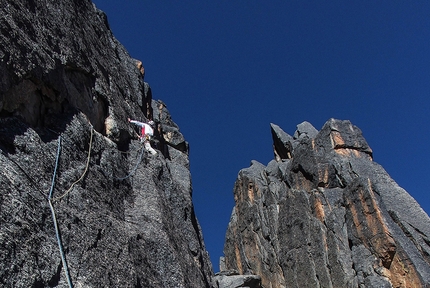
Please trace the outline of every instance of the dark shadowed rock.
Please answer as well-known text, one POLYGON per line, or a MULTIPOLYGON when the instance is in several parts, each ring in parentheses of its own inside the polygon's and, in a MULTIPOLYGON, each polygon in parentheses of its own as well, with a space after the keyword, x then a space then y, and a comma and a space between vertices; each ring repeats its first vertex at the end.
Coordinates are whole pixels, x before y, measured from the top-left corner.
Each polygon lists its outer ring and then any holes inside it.
POLYGON ((271 123, 270 126, 271 126, 271 130, 273 142, 275 158, 279 161, 282 159, 287 159, 291 158, 293 138, 282 130, 278 125, 271 123))
POLYGON ((187 143, 165 107, 160 108, 160 101, 153 101, 150 86, 142 80, 144 71, 142 64, 131 58, 123 46, 112 35, 105 15, 89 1, 1 1, 0 8, 0 156, 0 287, 66 287, 67 284, 47 197, 52 186, 54 208, 70 277, 74 287, 210 287, 212 270, 199 225, 195 216, 191 196, 192 192, 187 143), (139 120, 153 119, 158 123, 154 146, 161 152, 152 157, 142 150, 142 144, 136 139, 138 130, 127 122, 128 117, 139 120), (53 177, 56 159, 58 159, 57 174, 53 177), (57 140, 61 137, 60 147, 57 140))
POLYGON ((411 196, 394 182, 382 167, 373 161, 373 152, 363 137, 360 129, 346 121, 330 119, 317 134, 306 121, 299 125, 293 140, 276 125, 271 124, 276 160, 270 161, 267 167, 257 162, 239 172, 234 189, 235 205, 226 235, 223 268, 227 270, 236 270, 241 274, 260 275, 264 287, 430 287, 430 262, 429 255, 430 219, 411 196))

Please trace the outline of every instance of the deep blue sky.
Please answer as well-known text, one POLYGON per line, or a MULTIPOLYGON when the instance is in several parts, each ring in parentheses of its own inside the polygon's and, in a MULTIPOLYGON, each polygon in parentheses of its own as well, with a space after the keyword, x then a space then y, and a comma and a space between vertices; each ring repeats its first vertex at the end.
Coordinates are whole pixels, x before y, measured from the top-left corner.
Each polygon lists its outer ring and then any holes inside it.
POLYGON ((329 118, 348 120, 360 128, 374 152, 374 160, 383 166, 397 183, 411 194, 430 215, 429 189, 426 183, 430 174, 430 1, 177 1, 131 1, 95 0, 96 6, 106 13, 113 33, 134 58, 140 59, 144 64, 146 73, 145 80, 152 87, 153 98, 163 100, 190 145, 191 170, 194 192, 193 196, 196 213, 203 230, 206 247, 210 254, 216 273, 223 246, 225 233, 234 202, 232 190, 239 170, 248 166, 253 159, 266 165, 273 157, 272 144, 269 122, 275 123, 292 136, 298 123, 309 121, 319 130, 329 118))

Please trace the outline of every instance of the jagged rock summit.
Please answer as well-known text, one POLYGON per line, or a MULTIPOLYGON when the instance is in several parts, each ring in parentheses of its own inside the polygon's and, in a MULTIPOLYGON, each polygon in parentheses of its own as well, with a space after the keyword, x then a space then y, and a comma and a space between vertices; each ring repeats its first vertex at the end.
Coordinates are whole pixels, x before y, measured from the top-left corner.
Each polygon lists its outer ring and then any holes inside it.
POLYGON ((106 16, 88 0, 76 1, 69 0, 47 1, 5 0, 0 3, 0 236, 0 287, 198 287, 210 287, 212 268, 195 214, 191 198, 192 191, 188 157, 188 144, 162 101, 153 100, 149 84, 144 82, 142 63, 133 59, 111 33, 106 16), (143 121, 152 119, 157 123, 156 140, 152 145, 159 151, 156 156, 147 155, 137 137, 135 128, 126 121, 128 117, 143 121), (52 194, 51 204, 47 199, 52 194))
POLYGON ((414 199, 403 189, 396 184, 382 167, 373 161, 373 153, 359 129, 348 121, 329 119, 319 132, 308 122, 299 123, 293 137, 289 135, 276 125, 271 124, 275 159, 266 166, 253 160, 251 166, 239 172, 234 189, 235 204, 226 235, 224 250, 225 257, 221 261, 221 270, 236 270, 240 274, 260 275, 263 287, 430 287, 430 219, 414 199))

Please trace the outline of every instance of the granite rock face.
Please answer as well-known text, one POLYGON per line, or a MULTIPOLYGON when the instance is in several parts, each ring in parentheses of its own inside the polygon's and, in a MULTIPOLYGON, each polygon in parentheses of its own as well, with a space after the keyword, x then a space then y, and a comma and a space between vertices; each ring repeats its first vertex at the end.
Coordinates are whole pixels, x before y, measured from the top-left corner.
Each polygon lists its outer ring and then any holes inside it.
POLYGON ((188 144, 162 101, 153 101, 150 86, 143 81, 144 70, 141 62, 132 59, 110 31, 106 16, 89 1, 6 0, 0 2, 0 171, 0 287, 68 287, 50 209, 47 199, 50 191, 71 282, 76 287, 210 287, 212 269, 192 203, 192 191, 188 157, 188 144), (127 117, 143 121, 152 119, 157 123, 156 136, 153 145, 159 151, 156 156, 147 155, 137 137, 138 130, 127 122, 127 117))
POLYGON ((240 171, 234 187, 235 204, 226 235, 223 264, 225 270, 236 270, 241 274, 260 275, 263 287, 430 287, 430 219, 415 200, 390 177, 385 170, 372 159, 372 151, 359 129, 348 121, 329 119, 319 132, 307 122, 298 125, 293 137, 284 132, 278 125, 271 124, 275 159, 265 165, 252 160, 251 166, 240 171))

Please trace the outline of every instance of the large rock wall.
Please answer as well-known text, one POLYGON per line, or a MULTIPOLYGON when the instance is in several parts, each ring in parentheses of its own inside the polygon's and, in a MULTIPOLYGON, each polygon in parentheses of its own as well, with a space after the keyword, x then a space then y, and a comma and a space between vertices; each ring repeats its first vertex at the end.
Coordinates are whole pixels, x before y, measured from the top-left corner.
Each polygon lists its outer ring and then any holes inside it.
POLYGON ((188 157, 188 145, 162 101, 153 101, 150 86, 143 81, 142 72, 124 48, 112 35, 105 15, 89 1, 7 0, 0 3, 0 248, 0 287, 66 287, 67 283, 47 196, 53 186, 53 205, 72 284, 76 287, 209 287, 212 270, 191 200, 192 193, 188 157), (152 157, 142 150, 142 144, 137 140, 135 128, 127 122, 127 117, 141 120, 154 119, 158 125, 156 141, 153 145, 158 149, 158 155, 152 157), (53 182, 54 167, 58 158, 57 172, 53 182))
POLYGON ((330 119, 319 132, 307 122, 298 125, 294 136, 287 135, 279 126, 271 124, 275 158, 267 166, 252 160, 251 167, 240 170, 234 189, 235 205, 228 228, 224 249, 225 257, 222 262, 222 269, 228 271, 234 270, 241 274, 256 274, 262 278, 262 287, 430 287, 430 219, 413 198, 393 181, 385 170, 372 160, 372 152, 359 129, 348 121, 330 119))

